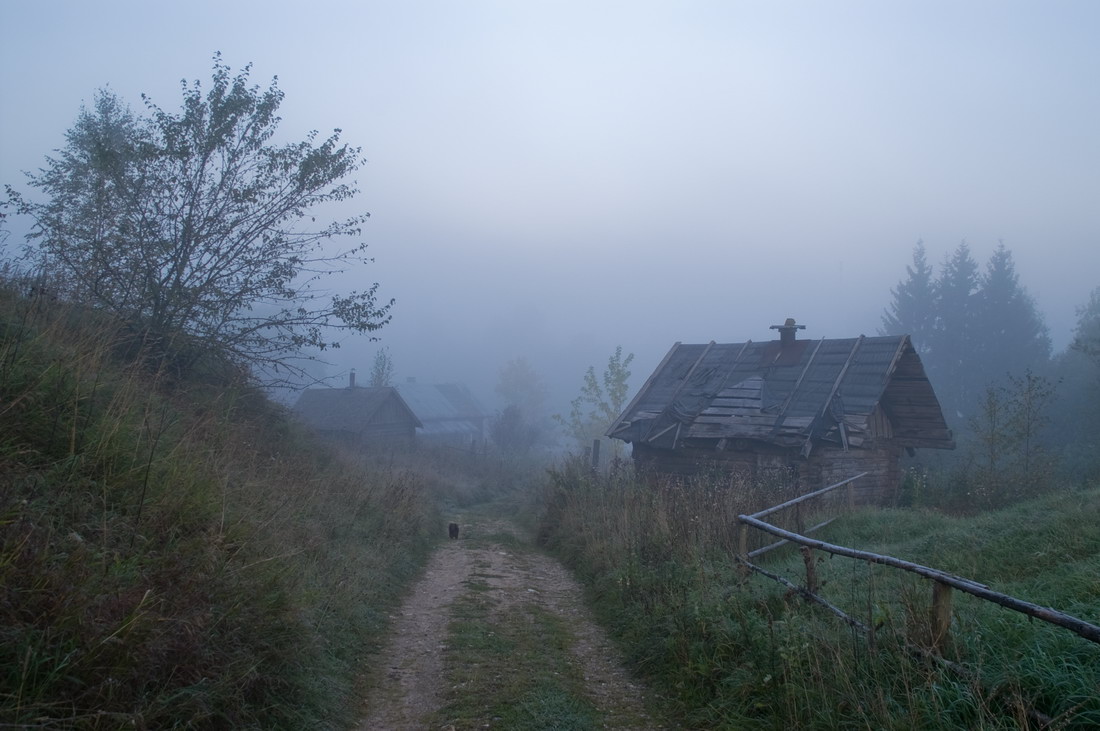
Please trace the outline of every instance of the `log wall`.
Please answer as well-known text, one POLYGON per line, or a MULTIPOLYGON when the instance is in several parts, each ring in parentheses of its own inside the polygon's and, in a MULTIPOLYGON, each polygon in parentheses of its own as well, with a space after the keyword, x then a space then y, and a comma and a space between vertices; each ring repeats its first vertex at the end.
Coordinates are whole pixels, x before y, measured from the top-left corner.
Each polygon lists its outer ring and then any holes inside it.
POLYGON ((857 504, 889 505, 896 501, 901 483, 899 460, 901 448, 879 440, 877 448, 844 450, 820 446, 807 458, 802 457, 799 450, 754 442, 729 446, 722 450, 699 444, 686 446, 673 450, 661 449, 638 443, 633 446, 633 459, 640 470, 681 478, 729 475, 748 481, 784 481, 795 484, 799 493, 809 492, 835 483, 862 472, 869 473, 855 482, 855 500, 857 504))

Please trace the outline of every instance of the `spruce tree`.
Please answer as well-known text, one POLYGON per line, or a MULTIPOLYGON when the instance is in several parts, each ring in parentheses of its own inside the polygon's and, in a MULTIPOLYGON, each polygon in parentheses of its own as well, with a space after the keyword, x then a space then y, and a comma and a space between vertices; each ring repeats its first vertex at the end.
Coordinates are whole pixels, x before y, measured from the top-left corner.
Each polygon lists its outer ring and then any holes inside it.
POLYGON ((990 383, 1004 383, 1009 376, 1020 377, 1028 370, 1044 370, 1051 356, 1051 343, 1047 327, 1032 298, 1019 282, 1011 252, 1002 242, 991 255, 977 293, 973 327, 973 344, 975 352, 975 364, 990 383))
POLYGON ((935 283, 936 307, 936 320, 929 342, 926 365, 931 379, 949 420, 965 418, 981 390, 983 381, 974 361, 973 336, 974 315, 979 284, 978 266, 972 256, 968 245, 964 240, 946 260, 935 283))
POLYGON ((918 240, 913 250, 912 264, 906 266, 907 278, 890 291, 894 298, 882 316, 883 325, 880 332, 885 335, 910 335, 913 343, 919 352, 923 352, 927 349, 936 318, 936 305, 932 266, 927 262, 925 246, 922 240, 918 240))

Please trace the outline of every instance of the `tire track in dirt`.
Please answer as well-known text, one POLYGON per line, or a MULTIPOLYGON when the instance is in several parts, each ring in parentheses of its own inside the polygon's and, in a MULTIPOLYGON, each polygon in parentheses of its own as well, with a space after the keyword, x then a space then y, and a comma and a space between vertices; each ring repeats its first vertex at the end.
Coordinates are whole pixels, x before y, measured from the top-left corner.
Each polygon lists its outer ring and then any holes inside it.
MULTIPOLYGON (((619 660, 616 650, 584 605, 581 587, 561 564, 544 554, 515 550, 499 544, 461 540, 449 542, 437 550, 395 618, 391 637, 380 658, 366 702, 366 715, 359 729, 373 731, 431 728, 429 718, 443 706, 448 691, 444 661, 452 603, 469 590, 465 583, 474 574, 488 585, 490 594, 499 609, 532 602, 563 619, 571 629, 573 640, 570 654, 584 676, 587 698, 601 715, 604 728, 643 731, 662 728, 646 713, 642 688, 632 681, 619 660)), ((472 536, 511 532, 510 528, 497 524, 475 524, 465 532, 472 536)))

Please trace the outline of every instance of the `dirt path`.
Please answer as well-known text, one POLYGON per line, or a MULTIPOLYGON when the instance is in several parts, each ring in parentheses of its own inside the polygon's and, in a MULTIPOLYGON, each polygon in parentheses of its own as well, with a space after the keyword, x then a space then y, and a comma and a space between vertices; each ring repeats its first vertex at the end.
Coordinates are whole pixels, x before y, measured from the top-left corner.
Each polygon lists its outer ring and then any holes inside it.
MULTIPOLYGON (((491 663, 471 662, 468 668, 448 650, 455 639, 451 622, 473 601, 486 608, 488 638, 516 631, 516 612, 535 612, 566 631, 563 667, 552 675, 570 675, 579 679, 581 702, 593 712, 586 723, 574 727, 618 729, 661 729, 646 713, 641 687, 631 681, 618 659, 616 651, 583 604, 581 589, 565 568, 552 559, 513 541, 508 525, 483 521, 464 528, 463 539, 445 544, 432 557, 424 573, 394 620, 393 635, 379 662, 365 706, 366 716, 359 728, 366 730, 504 728, 507 724, 489 711, 477 721, 454 721, 447 704, 483 704, 487 710, 499 699, 479 697, 486 690, 478 675, 489 672, 503 684, 514 674, 530 673, 522 652, 513 648, 491 663)), ((535 643, 547 641, 533 625, 525 630, 535 643)))

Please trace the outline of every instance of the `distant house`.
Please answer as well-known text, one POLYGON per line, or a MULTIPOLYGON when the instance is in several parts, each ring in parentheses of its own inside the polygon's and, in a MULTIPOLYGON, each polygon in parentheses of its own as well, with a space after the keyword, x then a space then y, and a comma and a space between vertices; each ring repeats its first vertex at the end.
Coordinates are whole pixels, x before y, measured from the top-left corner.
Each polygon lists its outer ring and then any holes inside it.
POLYGON ((391 387, 360 387, 355 385, 353 372, 347 388, 316 388, 303 391, 293 409, 300 419, 318 433, 357 447, 389 447, 412 445, 416 430, 423 425, 396 389, 391 387))
POLYGON ((467 447, 485 440, 488 415, 467 388, 460 384, 420 384, 411 379, 394 387, 421 423, 416 432, 420 441, 428 443, 441 443, 467 447))
POLYGON ((794 335, 801 327, 789 319, 779 329, 780 340, 726 344, 675 344, 606 435, 632 444, 633 459, 638 467, 661 474, 685 476, 716 469, 754 479, 777 474, 797 482, 802 491, 825 486, 865 471, 869 474, 857 482, 856 493, 859 501, 883 503, 895 500, 901 480, 899 461, 902 451, 918 448, 954 449, 955 443, 919 357, 908 336, 799 340, 794 335))

